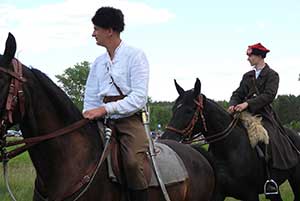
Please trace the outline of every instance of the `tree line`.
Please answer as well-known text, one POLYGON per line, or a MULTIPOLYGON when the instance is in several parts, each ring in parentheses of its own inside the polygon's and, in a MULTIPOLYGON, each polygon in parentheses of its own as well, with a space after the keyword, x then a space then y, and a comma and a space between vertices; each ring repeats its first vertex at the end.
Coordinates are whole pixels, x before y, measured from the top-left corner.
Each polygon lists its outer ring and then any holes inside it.
MULTIPOLYGON (((84 61, 76 64, 72 67, 67 68, 61 75, 56 75, 56 77, 60 86, 68 95, 78 108, 81 110, 83 109, 83 100, 86 80, 88 75, 90 62, 84 61)), ((293 129, 300 132, 300 96, 290 95, 278 95, 272 104, 275 111, 278 115, 281 121, 284 125, 293 129)), ((148 105, 150 109, 150 126, 151 130, 157 130, 159 125, 163 130, 171 118, 172 112, 172 107, 174 102, 163 101, 157 102, 158 101, 153 101, 149 97, 148 105)), ((228 108, 228 102, 224 100, 222 101, 218 101, 216 102, 226 109, 228 108)), ((300 80, 300 73, 299 75, 299 82, 300 80)))

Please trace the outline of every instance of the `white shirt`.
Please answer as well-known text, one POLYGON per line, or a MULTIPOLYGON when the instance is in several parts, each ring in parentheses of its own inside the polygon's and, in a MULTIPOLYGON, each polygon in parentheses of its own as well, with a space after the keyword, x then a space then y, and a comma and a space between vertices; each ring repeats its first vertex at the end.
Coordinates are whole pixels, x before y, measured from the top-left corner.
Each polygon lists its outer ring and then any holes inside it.
POLYGON ((259 67, 255 66, 257 67, 254 67, 255 73, 256 80, 257 79, 261 72, 264 67, 264 66, 259 68, 259 67))
POLYGON ((89 75, 87 80, 84 98, 84 111, 104 106, 109 116, 115 119, 129 116, 140 110, 146 105, 148 96, 149 66, 147 59, 143 51, 129 46, 122 42, 115 51, 113 60, 111 61, 109 54, 107 52, 97 58, 92 65, 90 69, 89 75), (112 82, 110 75, 113 77, 114 81, 120 88, 123 94, 127 95, 124 99, 114 102, 104 103, 103 100, 104 96, 115 96, 120 95, 116 88, 112 82))

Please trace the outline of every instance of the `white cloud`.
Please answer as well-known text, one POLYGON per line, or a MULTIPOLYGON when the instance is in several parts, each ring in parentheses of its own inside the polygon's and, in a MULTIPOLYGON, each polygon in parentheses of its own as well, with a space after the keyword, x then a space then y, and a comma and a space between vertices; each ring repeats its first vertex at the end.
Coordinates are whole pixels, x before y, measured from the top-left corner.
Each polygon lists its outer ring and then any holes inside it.
POLYGON ((99 7, 104 6, 111 6, 119 8, 124 12, 126 24, 132 26, 139 26, 149 24, 163 23, 172 19, 175 15, 164 9, 157 9, 149 6, 143 3, 133 2, 122 0, 104 0, 100 1, 96 0, 90 0, 88 3, 80 0, 67 0, 63 2, 52 4, 45 4, 41 6, 30 8, 24 8, 20 9, 13 5, 0 5, 0 13, 1 17, 0 22, 0 40, 5 41, 8 32, 12 32, 17 37, 19 50, 26 51, 32 51, 36 52, 45 51, 51 48, 67 48, 78 47, 87 42, 91 37, 92 29, 91 18, 99 7))

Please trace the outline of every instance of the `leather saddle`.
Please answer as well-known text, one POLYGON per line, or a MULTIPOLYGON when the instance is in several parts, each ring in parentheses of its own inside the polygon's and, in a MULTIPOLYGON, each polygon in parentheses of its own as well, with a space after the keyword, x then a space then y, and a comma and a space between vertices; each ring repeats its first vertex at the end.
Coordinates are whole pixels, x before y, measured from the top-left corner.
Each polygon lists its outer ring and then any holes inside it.
MULTIPOLYGON (((163 181, 166 185, 173 184, 184 181, 184 180, 188 179, 188 174, 184 164, 182 160, 173 149, 166 145, 162 143, 154 143, 155 155, 155 159, 163 181)), ((117 136, 116 132, 112 132, 111 142, 110 147, 110 153, 107 159, 108 169, 108 174, 110 179, 115 182, 122 184, 124 183, 124 176, 125 172, 122 168, 122 161, 120 147, 117 136)), ((146 179, 149 187, 150 186, 156 187, 160 185, 159 184, 151 161, 150 155, 148 152, 144 154, 144 163, 143 168, 146 179)), ((100 130, 101 136, 105 132, 101 132, 101 128, 100 130)))

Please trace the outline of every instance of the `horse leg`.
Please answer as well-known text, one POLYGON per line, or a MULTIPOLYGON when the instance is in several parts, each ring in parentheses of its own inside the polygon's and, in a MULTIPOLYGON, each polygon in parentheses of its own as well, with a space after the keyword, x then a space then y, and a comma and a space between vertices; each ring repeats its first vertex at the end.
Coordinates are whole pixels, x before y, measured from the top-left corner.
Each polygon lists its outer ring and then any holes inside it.
POLYGON ((296 201, 300 200, 300 165, 298 164, 296 168, 297 168, 295 172, 295 174, 294 174, 289 178, 291 179, 288 179, 290 185, 293 191, 294 197, 294 201, 296 201))
POLYGON ((271 195, 269 198, 269 200, 274 201, 283 201, 281 197, 281 195, 279 191, 277 195, 271 195))
POLYGON ((245 201, 259 201, 259 195, 256 193, 252 193, 248 195, 246 199, 243 200, 245 201))
POLYGON ((213 201, 224 201, 225 200, 225 196, 222 194, 219 193, 215 194, 212 200, 213 201))

